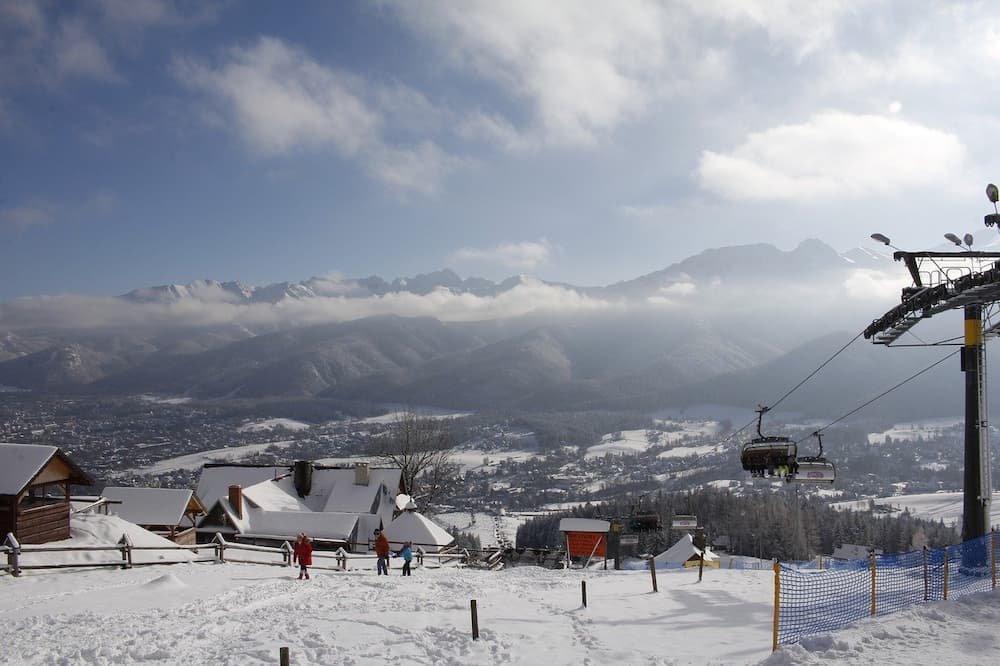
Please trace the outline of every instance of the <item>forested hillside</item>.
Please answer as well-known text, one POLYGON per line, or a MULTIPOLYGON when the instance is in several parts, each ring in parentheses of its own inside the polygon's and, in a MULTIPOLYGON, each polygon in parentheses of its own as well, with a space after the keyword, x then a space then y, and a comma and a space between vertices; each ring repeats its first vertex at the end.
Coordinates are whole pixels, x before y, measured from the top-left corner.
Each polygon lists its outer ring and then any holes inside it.
POLYGON ((666 530, 641 533, 637 553, 647 552, 658 553, 671 545, 682 533, 669 529, 673 515, 694 514, 705 529, 710 544, 728 540, 732 554, 787 560, 806 560, 821 554, 830 554, 838 546, 845 543, 875 547, 887 553, 914 550, 925 546, 938 548, 958 542, 959 536, 955 529, 946 525, 916 518, 906 512, 892 517, 833 509, 820 498, 799 498, 791 486, 788 493, 760 495, 735 495, 729 492, 712 489, 647 497, 640 508, 621 502, 585 505, 564 513, 538 517, 520 526, 517 535, 517 546, 531 548, 557 548, 562 546, 562 537, 558 530, 559 519, 569 516, 620 520, 628 533, 628 516, 636 514, 657 514, 666 530))

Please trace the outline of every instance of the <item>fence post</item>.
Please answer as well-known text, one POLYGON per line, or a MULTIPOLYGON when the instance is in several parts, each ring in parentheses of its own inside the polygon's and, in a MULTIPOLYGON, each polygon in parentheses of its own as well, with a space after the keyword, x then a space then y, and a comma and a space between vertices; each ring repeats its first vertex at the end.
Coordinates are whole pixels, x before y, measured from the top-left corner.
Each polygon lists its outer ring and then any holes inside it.
POLYGON ((948 547, 945 545, 944 552, 944 561, 943 584, 943 600, 948 600, 949 567, 948 547))
POLYGON ((778 638, 780 611, 780 574, 781 566, 776 558, 772 565, 774 573, 774 602, 773 625, 772 652, 776 651, 778 647, 778 638))
POLYGON ((289 647, 285 646, 279 647, 279 662, 280 666, 290 666, 290 660, 289 647))
POLYGON ((127 534, 123 534, 121 538, 118 542, 121 552, 123 561, 121 567, 123 569, 132 569, 132 543, 127 534))
POLYGON ((344 572, 347 568, 347 555, 342 547, 337 550, 336 557, 337 563, 339 568, 344 572))
POLYGON ((871 616, 873 617, 877 616, 877 572, 876 555, 874 551, 870 555, 871 599, 871 616))
POLYGON ((8 563, 12 576, 17 577, 21 576, 21 571, 19 562, 21 551, 20 545, 13 533, 8 533, 5 541, 5 545, 8 555, 8 563))
POLYGON ((472 630, 472 636, 473 640, 477 640, 479 636, 478 614, 477 609, 477 602, 474 598, 470 603, 472 630))
POLYGON ((292 547, 287 540, 282 543, 281 549, 283 554, 283 560, 288 567, 293 567, 294 564, 293 559, 292 547))
POLYGON ((658 592, 656 573, 655 557, 650 556, 649 561, 649 565, 651 574, 652 586, 653 592, 658 592))
POLYGON ((588 604, 587 599, 586 580, 582 581, 581 580, 582 603, 583 607, 586 608, 588 604))
POLYGON ((925 544, 923 547, 923 571, 924 593, 923 601, 929 601, 929 586, 928 563, 928 548, 925 544))
POLYGON ((224 553, 226 545, 226 541, 220 532, 217 532, 213 540, 215 547, 217 558, 219 563, 225 563, 225 555, 224 553))

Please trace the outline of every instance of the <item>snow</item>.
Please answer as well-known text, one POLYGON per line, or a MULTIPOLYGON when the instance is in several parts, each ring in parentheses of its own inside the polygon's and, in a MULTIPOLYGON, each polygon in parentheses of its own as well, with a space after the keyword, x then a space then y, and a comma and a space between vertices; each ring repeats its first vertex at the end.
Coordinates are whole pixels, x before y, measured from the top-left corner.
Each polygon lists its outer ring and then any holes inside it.
POLYGON ((144 525, 166 526, 171 525, 180 525, 182 519, 193 494, 192 490, 159 488, 106 487, 101 494, 109 499, 121 501, 121 504, 111 505, 109 511, 129 522, 144 525))
POLYGON ((310 429, 310 424, 286 418, 273 418, 265 420, 247 423, 237 428, 237 432, 255 432, 270 431, 276 428, 281 428, 292 431, 298 431, 310 429))
POLYGON ((880 433, 870 433, 867 440, 871 444, 884 444, 887 437, 897 441, 899 440, 912 441, 922 438, 930 438, 939 436, 943 432, 950 430, 962 431, 964 420, 960 417, 947 417, 897 424, 888 430, 880 433))
MULTIPOLYGON (((843 510, 868 511, 870 501, 874 501, 876 505, 898 511, 906 509, 916 517, 934 521, 942 520, 946 525, 955 526, 960 525, 963 511, 963 492, 938 492, 932 493, 890 496, 886 497, 834 503, 832 507, 843 510)), ((990 522, 991 526, 1000 524, 1000 492, 994 492, 992 497, 990 522)))
POLYGON ((206 464, 227 461, 239 461, 244 460, 254 454, 262 452, 272 447, 280 449, 285 448, 293 444, 294 440, 280 441, 245 445, 209 450, 165 459, 144 467, 135 468, 125 471, 124 475, 135 474, 148 474, 152 475, 163 474, 176 470, 199 470, 206 464))
MULTIPOLYGON (((653 446, 673 445, 686 438, 695 438, 704 439, 712 437, 718 431, 718 423, 714 421, 685 421, 657 420, 657 424, 662 427, 667 426, 670 430, 651 429, 627 430, 603 435, 600 444, 589 447, 584 458, 601 457, 608 454, 617 455, 633 455, 644 452, 653 446)), ((710 453, 719 450, 719 444, 701 444, 690 446, 677 446, 659 454, 659 457, 682 457, 710 453)))
POLYGON ((6 443, 0 443, 3 448, 3 458, 4 464, 0 466, 0 495, 17 495, 35 478, 42 469, 57 452, 57 448, 52 446, 6 443))
MULTIPOLYGON (((362 568, 343 572, 314 569, 311 581, 295 581, 296 570, 259 564, 193 562, 128 569, 29 570, 19 578, 0 575, 0 636, 4 663, 31 664, 206 663, 229 665, 277 663, 280 646, 289 646, 292 663, 372 665, 377 664, 545 664, 549 666, 589 664, 764 664, 778 666, 805 664, 992 664, 1000 660, 1000 643, 994 632, 983 630, 1000 622, 998 597, 991 593, 923 605, 889 616, 863 620, 839 632, 817 635, 771 654, 773 575, 770 571, 707 568, 700 583, 697 569, 658 570, 658 593, 652 593, 647 571, 551 570, 526 565, 497 572, 415 566, 412 577, 376 577, 372 562, 362 568), (481 638, 471 640, 469 606, 476 599, 481 638), (581 604, 581 581, 587 582, 588 607, 581 604)), ((117 541, 116 529, 106 525, 101 536, 117 541)))

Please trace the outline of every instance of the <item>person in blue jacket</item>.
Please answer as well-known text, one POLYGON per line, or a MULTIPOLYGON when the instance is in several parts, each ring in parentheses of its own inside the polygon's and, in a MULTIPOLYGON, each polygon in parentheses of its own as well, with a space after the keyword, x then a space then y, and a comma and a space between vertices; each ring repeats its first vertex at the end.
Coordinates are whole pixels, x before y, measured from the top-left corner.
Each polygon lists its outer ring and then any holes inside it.
POLYGON ((411 541, 405 541, 399 551, 395 555, 402 557, 404 561, 402 569, 402 576, 411 576, 412 545, 411 541))

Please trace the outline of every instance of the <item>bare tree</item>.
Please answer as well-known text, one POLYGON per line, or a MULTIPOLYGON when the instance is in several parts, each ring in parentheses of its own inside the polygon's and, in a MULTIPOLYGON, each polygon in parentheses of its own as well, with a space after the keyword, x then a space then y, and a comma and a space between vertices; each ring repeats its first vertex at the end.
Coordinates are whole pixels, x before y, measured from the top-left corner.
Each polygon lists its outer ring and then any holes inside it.
POLYGON ((376 453, 387 462, 401 469, 404 488, 424 509, 431 505, 442 490, 458 477, 458 466, 451 461, 452 438, 447 420, 422 417, 411 411, 398 412, 385 433, 377 440, 376 453))

